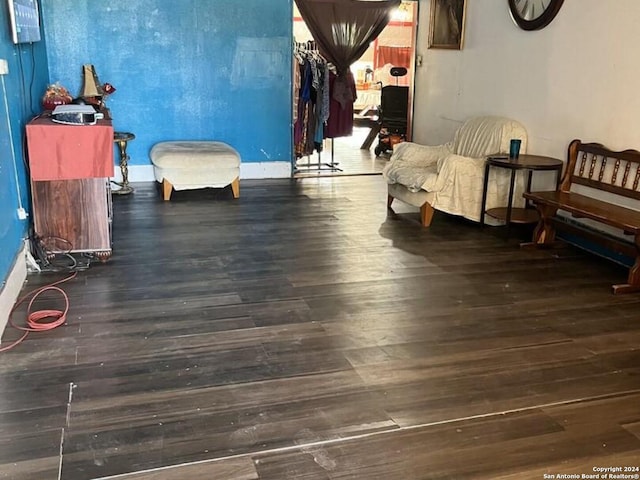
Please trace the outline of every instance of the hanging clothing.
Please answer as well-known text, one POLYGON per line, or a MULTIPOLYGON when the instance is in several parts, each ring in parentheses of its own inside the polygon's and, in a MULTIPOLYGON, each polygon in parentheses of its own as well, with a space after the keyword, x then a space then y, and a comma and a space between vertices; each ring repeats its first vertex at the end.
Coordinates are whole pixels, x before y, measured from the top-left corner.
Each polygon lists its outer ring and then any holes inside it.
POLYGON ((292 101, 293 109, 293 121, 296 122, 298 117, 298 111, 299 91, 301 86, 301 82, 300 63, 298 57, 294 54, 292 65, 293 63, 293 97, 292 101))
POLYGON ((349 70, 346 78, 338 80, 337 74, 330 72, 329 86, 331 91, 329 114, 324 134, 326 138, 335 138, 353 135, 353 128, 354 110, 353 105, 357 95, 355 79, 349 70), (345 85, 345 88, 338 88, 337 96, 335 89, 336 82, 345 85))
POLYGON ((383 30, 391 18, 391 12, 401 4, 400 0, 357 1, 337 0, 296 0, 296 4, 320 51, 336 68, 341 76, 330 82, 331 97, 330 104, 330 113, 324 134, 325 138, 333 138, 351 135, 353 131, 353 104, 357 96, 353 76, 348 68, 365 53, 371 43, 383 30))
POLYGON ((325 63, 323 78, 324 80, 323 84, 322 107, 322 122, 326 123, 329 117, 330 113, 330 76, 329 67, 327 63, 325 63))
POLYGON ((295 99, 294 106, 297 102, 296 114, 294 118, 294 147, 296 158, 310 155, 315 151, 321 152, 323 147, 324 131, 324 124, 329 115, 327 111, 330 102, 328 102, 329 96, 327 74, 328 70, 327 63, 316 51, 303 49, 295 51, 296 65, 298 71, 296 75, 300 75, 300 85, 298 90, 294 90, 295 99))

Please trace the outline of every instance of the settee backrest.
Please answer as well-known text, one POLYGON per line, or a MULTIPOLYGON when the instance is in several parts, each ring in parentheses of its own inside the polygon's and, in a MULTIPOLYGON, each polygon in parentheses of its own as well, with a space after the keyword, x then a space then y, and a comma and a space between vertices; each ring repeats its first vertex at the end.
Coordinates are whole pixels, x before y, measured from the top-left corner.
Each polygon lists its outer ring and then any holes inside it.
POLYGON ((477 158, 482 158, 495 153, 509 153, 510 139, 522 139, 520 153, 526 153, 527 143, 527 133, 523 125, 516 121, 504 117, 494 116, 481 116, 469 119, 459 128, 455 135, 452 146, 453 153, 466 157, 477 158))

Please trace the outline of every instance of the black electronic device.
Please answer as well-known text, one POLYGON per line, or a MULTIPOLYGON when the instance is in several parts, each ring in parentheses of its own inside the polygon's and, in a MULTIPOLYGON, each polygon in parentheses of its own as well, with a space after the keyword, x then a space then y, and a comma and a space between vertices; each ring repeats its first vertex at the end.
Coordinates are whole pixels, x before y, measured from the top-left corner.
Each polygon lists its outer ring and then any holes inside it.
POLYGON ((51 119, 53 122, 71 125, 92 125, 96 124, 97 120, 104 117, 103 113, 99 113, 90 105, 78 105, 70 104, 68 105, 61 105, 56 107, 51 114, 51 119))

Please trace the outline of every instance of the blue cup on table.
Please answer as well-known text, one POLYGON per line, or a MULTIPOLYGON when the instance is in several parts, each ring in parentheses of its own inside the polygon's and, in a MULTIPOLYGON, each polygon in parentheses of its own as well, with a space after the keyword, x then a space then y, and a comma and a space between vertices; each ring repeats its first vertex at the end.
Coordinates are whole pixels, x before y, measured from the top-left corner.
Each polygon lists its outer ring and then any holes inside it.
POLYGON ((511 139, 510 142, 510 150, 509 157, 512 159, 518 159, 519 157, 520 150, 521 146, 521 140, 519 139, 511 139))

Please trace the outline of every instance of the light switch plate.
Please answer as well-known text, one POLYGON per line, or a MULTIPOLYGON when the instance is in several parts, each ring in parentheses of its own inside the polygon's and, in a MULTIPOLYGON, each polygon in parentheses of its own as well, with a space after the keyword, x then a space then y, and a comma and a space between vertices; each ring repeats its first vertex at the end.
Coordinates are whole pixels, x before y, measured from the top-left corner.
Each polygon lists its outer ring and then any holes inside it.
POLYGON ((9 73, 8 65, 8 61, 5 59, 0 59, 0 75, 5 75, 9 73))

